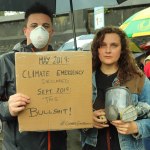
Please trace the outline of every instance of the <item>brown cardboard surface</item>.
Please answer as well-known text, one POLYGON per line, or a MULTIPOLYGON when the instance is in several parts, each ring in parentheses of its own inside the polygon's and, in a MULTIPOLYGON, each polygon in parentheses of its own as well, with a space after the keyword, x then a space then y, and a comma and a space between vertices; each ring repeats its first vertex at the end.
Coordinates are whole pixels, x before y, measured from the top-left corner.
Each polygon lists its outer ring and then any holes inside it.
POLYGON ((39 52, 35 53, 29 52, 17 52, 15 56, 16 58, 16 78, 17 92, 22 93, 28 95, 31 99, 31 103, 27 105, 26 109, 18 115, 19 127, 19 131, 30 131, 53 130, 75 129, 84 128, 88 128, 92 127, 92 61, 92 57, 90 52, 56 52, 39 52))

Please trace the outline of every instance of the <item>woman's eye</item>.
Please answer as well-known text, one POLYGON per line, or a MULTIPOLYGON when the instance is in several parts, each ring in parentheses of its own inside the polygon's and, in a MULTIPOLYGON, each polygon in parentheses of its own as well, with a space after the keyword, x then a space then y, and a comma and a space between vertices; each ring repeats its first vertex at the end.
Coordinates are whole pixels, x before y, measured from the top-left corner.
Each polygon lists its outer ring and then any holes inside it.
POLYGON ((99 47, 106 47, 106 44, 103 44, 99 47))
POLYGON ((117 47, 119 45, 115 44, 112 44, 112 47, 117 47))

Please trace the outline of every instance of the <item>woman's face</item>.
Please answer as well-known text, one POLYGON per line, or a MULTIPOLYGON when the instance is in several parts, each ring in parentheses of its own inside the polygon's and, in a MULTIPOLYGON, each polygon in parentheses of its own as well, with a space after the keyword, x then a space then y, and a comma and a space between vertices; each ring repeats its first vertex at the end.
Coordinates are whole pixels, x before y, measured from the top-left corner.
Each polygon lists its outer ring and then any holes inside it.
POLYGON ((121 51, 121 43, 119 35, 115 33, 108 33, 106 34, 105 35, 105 36, 100 48, 98 48, 99 59, 100 59, 102 65, 118 65, 118 61, 120 57, 121 51))

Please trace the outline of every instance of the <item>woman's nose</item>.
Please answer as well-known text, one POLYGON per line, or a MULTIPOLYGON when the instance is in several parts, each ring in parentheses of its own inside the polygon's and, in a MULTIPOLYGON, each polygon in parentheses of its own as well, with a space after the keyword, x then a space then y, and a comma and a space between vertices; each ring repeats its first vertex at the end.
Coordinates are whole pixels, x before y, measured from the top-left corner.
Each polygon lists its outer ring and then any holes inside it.
POLYGON ((111 51, 111 50, 109 46, 107 46, 105 50, 106 53, 110 53, 111 51))

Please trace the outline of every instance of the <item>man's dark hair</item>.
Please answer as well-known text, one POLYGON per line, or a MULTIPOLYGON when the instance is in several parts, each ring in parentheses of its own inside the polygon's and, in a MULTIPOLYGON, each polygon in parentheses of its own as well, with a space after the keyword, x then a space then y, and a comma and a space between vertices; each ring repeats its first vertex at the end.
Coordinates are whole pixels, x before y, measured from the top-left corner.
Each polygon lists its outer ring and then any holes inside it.
POLYGON ((25 15, 25 22, 27 22, 28 18, 31 14, 40 13, 47 15, 50 17, 51 21, 53 21, 53 14, 51 10, 49 9, 44 5, 40 3, 34 3, 31 7, 26 10, 25 15))

